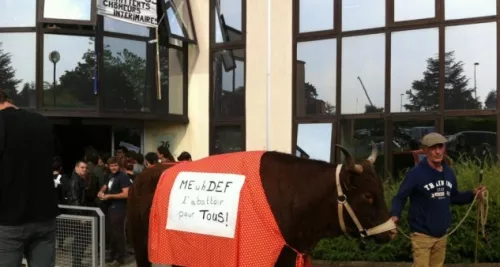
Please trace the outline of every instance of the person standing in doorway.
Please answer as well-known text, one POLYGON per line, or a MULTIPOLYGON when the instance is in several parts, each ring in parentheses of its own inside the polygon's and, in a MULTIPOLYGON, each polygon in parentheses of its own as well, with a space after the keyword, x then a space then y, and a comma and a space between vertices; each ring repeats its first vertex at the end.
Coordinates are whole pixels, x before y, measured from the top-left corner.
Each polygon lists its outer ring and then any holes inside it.
POLYGON ((125 173, 121 171, 121 167, 119 164, 119 160, 115 157, 110 157, 107 163, 110 173, 110 177, 108 184, 103 186, 97 196, 103 201, 108 201, 108 212, 109 224, 111 232, 110 238, 111 248, 111 257, 106 261, 112 263, 108 266, 116 267, 124 265, 125 255, 125 224, 126 208, 129 188, 132 183, 129 177, 125 173))
POLYGON ((393 198, 391 214, 393 222, 398 223, 403 208, 408 198, 410 198, 410 207, 408 219, 410 226, 414 267, 440 267, 444 265, 447 239, 446 235, 452 221, 450 205, 455 204, 464 205, 472 202, 477 193, 479 198, 486 189, 483 185, 473 190, 462 192, 458 191, 457 179, 453 171, 444 161, 446 138, 437 133, 430 133, 423 137, 421 142, 426 156, 412 169, 408 172, 398 191, 397 195, 393 198))
POLYGON ((59 214, 57 193, 54 183, 52 168, 54 153, 54 137, 51 123, 47 118, 37 113, 21 109, 15 106, 10 97, 0 89, 0 267, 20 267, 24 255, 29 266, 55 267, 56 218, 59 214))

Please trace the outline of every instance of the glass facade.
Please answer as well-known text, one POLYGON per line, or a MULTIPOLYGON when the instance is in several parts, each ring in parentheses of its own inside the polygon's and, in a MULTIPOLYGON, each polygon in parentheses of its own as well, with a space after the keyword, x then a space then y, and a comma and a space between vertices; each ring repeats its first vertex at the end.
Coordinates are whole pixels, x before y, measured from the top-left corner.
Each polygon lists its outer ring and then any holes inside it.
POLYGON ((122 118, 166 119, 187 120, 187 80, 188 44, 196 44, 195 30, 193 26, 189 1, 165 0, 158 3, 159 16, 166 15, 160 26, 159 44, 160 50, 160 91, 157 87, 156 80, 157 67, 156 57, 155 29, 128 23, 97 15, 96 10, 96 1, 85 0, 79 1, 31 0, 22 2, 11 0, 0 1, 0 87, 8 92, 18 106, 32 109, 49 116, 70 116, 76 112, 78 117, 116 117, 116 113, 120 112, 122 118))
POLYGON ((365 158, 370 154, 372 141, 379 149, 379 156, 376 163, 376 170, 383 176, 398 176, 399 171, 412 166, 418 157, 419 143, 421 137, 430 132, 440 132, 449 139, 448 153, 453 160, 461 156, 478 156, 486 145, 494 156, 499 147, 497 133, 499 115, 496 111, 499 82, 497 73, 499 66, 496 0, 473 1, 469 0, 431 0, 411 1, 393 0, 313 1, 295 0, 294 9, 294 67, 293 112, 294 129, 293 154, 339 163, 343 157, 333 144, 342 144, 359 160, 365 158))

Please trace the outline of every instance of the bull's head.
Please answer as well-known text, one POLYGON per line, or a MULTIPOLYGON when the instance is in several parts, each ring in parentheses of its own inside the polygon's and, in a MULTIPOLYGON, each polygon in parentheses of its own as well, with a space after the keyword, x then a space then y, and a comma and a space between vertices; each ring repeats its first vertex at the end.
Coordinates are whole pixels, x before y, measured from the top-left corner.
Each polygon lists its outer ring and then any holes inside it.
POLYGON ((371 155, 365 160, 357 164, 347 149, 338 145, 345 157, 345 165, 337 168, 336 177, 338 185, 337 187, 339 220, 342 230, 354 236, 369 237, 374 237, 375 241, 379 243, 386 243, 393 239, 396 233, 394 229, 395 225, 391 221, 386 203, 384 199, 384 192, 382 180, 377 175, 374 166, 377 156, 377 146, 373 144, 371 155))

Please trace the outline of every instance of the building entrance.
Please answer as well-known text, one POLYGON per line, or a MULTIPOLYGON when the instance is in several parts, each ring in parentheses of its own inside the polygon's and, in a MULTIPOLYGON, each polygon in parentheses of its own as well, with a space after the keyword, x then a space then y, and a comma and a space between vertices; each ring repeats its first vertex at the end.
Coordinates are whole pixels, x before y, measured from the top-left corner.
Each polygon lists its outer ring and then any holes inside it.
POLYGON ((53 122, 55 138, 55 155, 60 156, 63 162, 63 169, 66 174, 71 174, 75 163, 79 160, 83 160, 85 149, 91 146, 98 150, 101 153, 111 153, 112 149, 112 127, 105 125, 89 125, 82 123, 81 119, 76 118, 62 121, 55 121, 53 122))

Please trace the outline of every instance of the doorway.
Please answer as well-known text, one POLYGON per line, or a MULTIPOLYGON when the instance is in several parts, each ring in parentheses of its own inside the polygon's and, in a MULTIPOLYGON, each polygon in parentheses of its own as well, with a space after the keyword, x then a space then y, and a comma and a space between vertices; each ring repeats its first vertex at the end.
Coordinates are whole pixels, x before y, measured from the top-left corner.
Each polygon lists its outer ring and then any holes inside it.
POLYGON ((91 146, 101 153, 106 152, 111 152, 112 148, 112 127, 108 125, 95 125, 83 124, 81 118, 72 118, 68 121, 60 122, 53 122, 53 125, 55 137, 55 155, 61 157, 63 162, 63 169, 66 174, 71 174, 74 168, 74 164, 78 161, 83 159, 86 148, 91 146))

